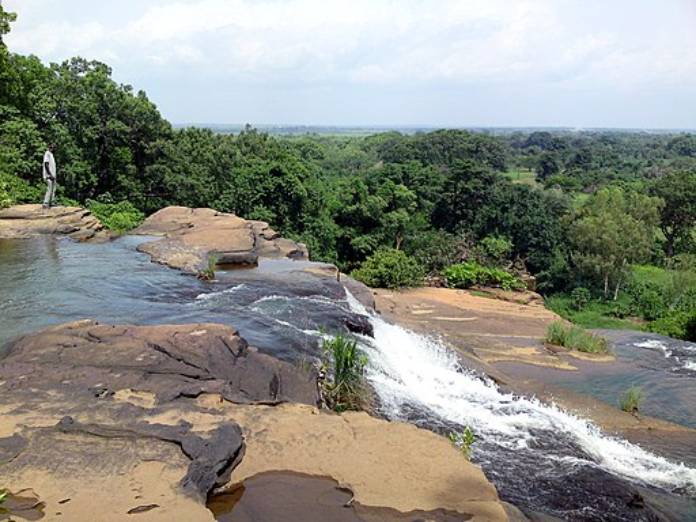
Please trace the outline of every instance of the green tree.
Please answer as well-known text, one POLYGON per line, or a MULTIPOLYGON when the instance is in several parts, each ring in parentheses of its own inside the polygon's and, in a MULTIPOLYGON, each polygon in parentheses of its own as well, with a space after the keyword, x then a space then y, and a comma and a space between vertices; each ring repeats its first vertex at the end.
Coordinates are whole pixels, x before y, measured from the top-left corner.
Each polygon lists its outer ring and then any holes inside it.
POLYGON ((577 266, 588 278, 601 283, 605 299, 609 297, 610 288, 614 288, 613 299, 617 298, 621 283, 626 280, 628 265, 645 261, 649 258, 655 238, 655 230, 658 224, 662 203, 660 199, 631 192, 625 192, 618 188, 607 188, 601 190, 588 200, 578 213, 570 229, 571 238, 573 245, 573 259, 577 266))
POLYGON ((670 258, 675 255, 677 246, 682 245, 684 252, 692 244, 696 222, 696 171, 690 172, 673 172, 654 181, 650 188, 650 193, 662 199, 665 204, 661 207, 660 216, 660 228, 665 238, 665 253, 670 258))

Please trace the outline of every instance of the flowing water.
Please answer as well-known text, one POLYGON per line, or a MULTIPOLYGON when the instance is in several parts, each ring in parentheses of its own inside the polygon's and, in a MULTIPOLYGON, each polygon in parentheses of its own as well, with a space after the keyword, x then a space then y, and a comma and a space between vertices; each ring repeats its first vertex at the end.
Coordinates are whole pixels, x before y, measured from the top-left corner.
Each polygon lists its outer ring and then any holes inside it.
POLYGON ((580 370, 575 372, 503 362, 496 365, 509 375, 537 380, 589 395, 614 406, 618 405, 620 397, 631 387, 636 386, 643 390, 643 399, 640 406, 641 413, 691 427, 696 429, 696 344, 650 333, 622 330, 600 330, 599 333, 610 341, 612 351, 616 356, 616 362, 605 364, 597 364, 573 360, 572 363, 580 370))
POLYGON ((550 513, 567 520, 654 520, 650 512, 638 508, 641 497, 632 498, 637 491, 651 505, 675 520, 696 520, 696 469, 663 458, 624 441, 603 435, 592 423, 530 398, 504 393, 488 380, 462 367, 456 354, 437 341, 388 323, 361 307, 337 282, 305 272, 306 263, 286 261, 265 262, 258 268, 220 274, 220 282, 209 284, 149 262, 149 258, 134 251, 141 238, 126 237, 103 245, 86 245, 46 238, 29 241, 0 241, 0 346, 17 336, 53 324, 84 318, 95 318, 104 322, 144 324, 198 322, 217 322, 234 326, 253 346, 289 361, 316 360, 323 331, 335 331, 360 322, 359 316, 369 315, 375 337, 358 336, 369 361, 367 376, 377 396, 380 413, 390 419, 405 420, 444 434, 470 427, 476 434, 472 457, 496 485, 502 498, 530 511, 550 513))

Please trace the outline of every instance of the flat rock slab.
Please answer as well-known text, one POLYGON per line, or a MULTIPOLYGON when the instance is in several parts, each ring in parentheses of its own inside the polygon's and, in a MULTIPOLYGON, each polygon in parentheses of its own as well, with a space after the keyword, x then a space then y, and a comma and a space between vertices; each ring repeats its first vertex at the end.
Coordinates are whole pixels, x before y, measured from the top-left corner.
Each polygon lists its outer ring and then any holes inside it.
POLYGON ((142 235, 164 236, 165 238, 141 244, 137 249, 150 255, 154 261, 187 272, 196 273, 208 267, 208 259, 213 255, 218 265, 255 265, 260 257, 273 258, 309 259, 306 245, 282 238, 266 222, 245 220, 233 214, 223 213, 207 208, 192 208, 171 206, 163 209, 148 217, 143 224, 131 233, 142 235))
POLYGON ((204 503, 209 492, 267 471, 284 470, 329 477, 350 488, 360 505, 388 508, 402 512, 443 510, 461 515, 461 520, 507 520, 496 491, 478 467, 468 462, 446 439, 408 424, 391 423, 362 414, 338 415, 316 409, 317 394, 315 374, 253 351, 230 327, 211 324, 148 326, 110 326, 87 320, 49 328, 13 341, 0 365, 0 475, 4 486, 16 495, 27 490, 41 502, 46 520, 125 520, 133 516, 140 520, 214 520, 204 503))
POLYGON ((0 239, 17 239, 34 237, 40 235, 56 235, 67 236, 80 241, 84 241, 96 239, 107 239, 108 235, 100 221, 88 210, 78 207, 53 207, 45 209, 39 204, 14 205, 0 211, 0 239))

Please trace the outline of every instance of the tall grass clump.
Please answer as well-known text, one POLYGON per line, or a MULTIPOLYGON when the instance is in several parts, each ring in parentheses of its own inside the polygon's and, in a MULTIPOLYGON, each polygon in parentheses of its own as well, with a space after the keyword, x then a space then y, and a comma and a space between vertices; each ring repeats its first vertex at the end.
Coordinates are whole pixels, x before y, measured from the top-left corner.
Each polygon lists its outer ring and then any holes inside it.
POLYGON ((621 397, 619 403, 622 410, 626 412, 634 414, 638 413, 639 409, 644 397, 644 395, 641 388, 632 385, 621 397))
POLYGON ((593 334, 575 325, 566 325, 560 321, 556 321, 547 326, 546 342, 552 344, 587 353, 608 353, 608 344, 605 338, 593 334))
POLYGON ((325 339, 322 346, 324 354, 324 366, 327 376, 322 384, 324 399, 328 406, 335 411, 340 412, 350 410, 361 410, 365 404, 366 392, 364 381, 364 369, 367 363, 367 357, 358 349, 356 340, 350 339, 342 334, 338 334, 333 339, 325 339))

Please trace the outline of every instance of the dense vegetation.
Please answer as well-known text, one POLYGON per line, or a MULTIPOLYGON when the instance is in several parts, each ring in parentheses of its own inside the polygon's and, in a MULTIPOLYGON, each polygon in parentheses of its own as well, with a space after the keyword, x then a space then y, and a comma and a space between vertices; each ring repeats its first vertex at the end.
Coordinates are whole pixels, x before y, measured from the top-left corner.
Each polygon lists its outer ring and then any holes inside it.
MULTIPOLYGON (((560 313, 571 319, 584 312, 587 326, 617 320, 622 325, 646 327, 686 339, 696 328, 696 134, 546 131, 485 133, 446 130, 408 135, 390 132, 367 136, 270 136, 247 127, 235 136, 198 128, 173 129, 143 92, 113 81, 108 65, 78 58, 46 66, 37 57, 14 54, 0 43, 0 205, 41 201, 41 158, 48 142, 56 145, 60 200, 88 205, 110 226, 122 232, 135 225, 147 214, 170 204, 213 208, 267 221, 285 235, 306 242, 314 259, 329 261, 371 283, 388 286, 414 285, 423 280, 442 281, 442 272, 453 287, 488 283, 515 289, 521 275, 534 274, 539 289, 560 313)), ((0 9, 0 36, 8 32, 14 16, 0 9)))

